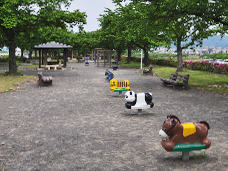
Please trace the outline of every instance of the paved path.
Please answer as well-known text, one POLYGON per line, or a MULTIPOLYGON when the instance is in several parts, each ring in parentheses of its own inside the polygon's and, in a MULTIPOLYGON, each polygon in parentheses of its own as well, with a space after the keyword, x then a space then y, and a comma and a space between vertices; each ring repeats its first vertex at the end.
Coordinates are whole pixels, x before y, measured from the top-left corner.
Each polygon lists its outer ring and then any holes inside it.
MULTIPOLYGON (((143 110, 143 115, 137 115, 137 110, 129 110, 125 108, 125 102, 124 97, 110 91, 109 84, 104 75, 106 67, 97 67, 90 63, 90 67, 80 63, 68 64, 76 69, 64 71, 47 71, 42 73, 45 75, 50 75, 54 77, 53 86, 37 88, 37 83, 24 84, 22 90, 16 92, 0 93, 0 127, 1 131, 0 136, 0 142, 4 142, 4 145, 0 146, 0 170, 20 171, 37 170, 48 171, 65 170, 69 171, 80 170, 99 170, 103 171, 118 170, 129 170, 142 171, 158 170, 165 171, 182 170, 186 171, 191 170, 228 170, 228 98, 227 96, 190 89, 189 91, 181 90, 174 90, 171 88, 163 87, 159 78, 151 76, 144 76, 140 74, 138 69, 120 68, 113 72, 116 79, 119 80, 129 79, 131 90, 137 93, 142 92, 153 92, 155 106, 151 109, 143 110), (209 137, 212 141, 211 147, 207 150, 191 152, 189 161, 184 162, 181 158, 181 153, 168 153, 161 146, 158 133, 167 115, 174 114, 178 116, 182 122, 194 122, 200 120, 206 120, 210 124, 209 137), (202 156, 205 151, 208 157, 202 156)), ((26 71, 27 73, 36 74, 36 71, 26 71)))

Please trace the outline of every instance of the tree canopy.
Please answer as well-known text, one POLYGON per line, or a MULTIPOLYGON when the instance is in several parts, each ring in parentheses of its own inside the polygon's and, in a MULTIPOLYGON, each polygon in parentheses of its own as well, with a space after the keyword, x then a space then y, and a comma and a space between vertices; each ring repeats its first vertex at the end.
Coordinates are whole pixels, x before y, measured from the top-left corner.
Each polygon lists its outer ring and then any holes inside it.
POLYGON ((158 0, 113 0, 117 8, 113 11, 109 9, 105 9, 105 13, 99 17, 101 29, 93 32, 87 32, 83 31, 83 26, 86 22, 86 14, 77 10, 70 12, 66 10, 69 6, 72 0, 5 0, 0 3, 0 46, 6 45, 9 49, 9 69, 10 73, 16 73, 15 48, 19 47, 23 49, 29 49, 36 44, 55 40, 67 44, 73 45, 75 50, 80 50, 85 52, 94 48, 99 47, 110 49, 116 49, 119 60, 121 52, 127 49, 130 51, 132 47, 144 50, 144 65, 148 67, 148 53, 152 48, 156 48, 162 46, 170 47, 171 43, 177 46, 178 60, 177 72, 182 70, 182 49, 194 46, 201 46, 203 39, 218 33, 223 35, 227 33, 228 23, 227 13, 228 7, 226 0, 158 0), (68 29, 75 26, 79 26, 79 32, 75 33, 68 29), (126 2, 125 4, 120 2, 126 2))
MULTIPOLYGON (((130 5, 135 12, 130 15, 130 16, 138 15, 137 20, 130 22, 126 22, 127 26, 131 23, 137 26, 133 28, 136 35, 140 32, 140 38, 144 44, 148 40, 147 36, 148 34, 149 39, 158 44, 158 42, 163 41, 170 44, 173 42, 177 47, 178 59, 178 66, 177 71, 182 71, 182 49, 190 47, 194 45, 202 45, 203 39, 213 35, 217 33, 221 33, 223 34, 227 32, 227 23, 228 25, 227 12, 228 8, 227 1, 223 0, 217 0, 213 1, 207 0, 197 0, 195 1, 187 0, 124 0, 114 0, 112 1, 118 4, 124 1, 128 3, 125 8, 130 5), (157 35, 155 34, 150 34, 150 30, 156 31, 158 35, 163 35, 161 39, 153 35, 157 35), (140 27, 137 23, 141 23, 144 27, 140 27), (145 29, 148 25, 151 29, 145 29), (141 19, 143 16, 144 20, 141 19)), ((140 43, 140 40, 135 41, 140 43)))
MULTIPOLYGON (((72 27, 76 25, 86 24, 85 13, 82 13, 78 10, 71 12, 62 9, 63 7, 67 8, 72 0, 31 0, 5 0, 0 3, 0 30, 3 34, 2 40, 5 40, 4 44, 9 47, 9 74, 16 74, 17 70, 16 64, 15 53, 16 43, 21 35, 23 38, 23 33, 28 34, 37 34, 40 28, 49 26, 50 27, 58 27, 63 28, 72 27)), ((34 36, 29 42, 35 38, 34 36)), ((39 37, 40 35, 36 36, 39 37)))

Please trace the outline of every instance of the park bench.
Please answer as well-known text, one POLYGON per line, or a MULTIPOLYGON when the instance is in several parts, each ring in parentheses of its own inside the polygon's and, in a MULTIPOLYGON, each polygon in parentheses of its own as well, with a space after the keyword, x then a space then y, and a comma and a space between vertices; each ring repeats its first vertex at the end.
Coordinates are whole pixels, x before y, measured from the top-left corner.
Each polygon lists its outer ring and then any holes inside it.
POLYGON ((151 65, 147 68, 149 69, 145 69, 141 70, 143 71, 143 74, 148 74, 153 75, 153 70, 152 72, 153 66, 151 65))
POLYGON ((51 70, 52 69, 57 70, 58 69, 62 69, 63 65, 61 62, 47 62, 47 64, 45 65, 41 65, 41 67, 47 70, 51 70))
POLYGON ((117 80, 113 78, 114 79, 111 79, 110 83, 111 89, 109 89, 113 92, 119 92, 119 95, 122 95, 122 92, 125 91, 129 91, 130 89, 129 85, 129 81, 128 80, 118 81, 117 80))
POLYGON ((190 89, 189 88, 188 82, 190 75, 181 75, 177 73, 173 73, 175 74, 171 74, 170 79, 161 78, 161 81, 163 81, 163 84, 166 86, 173 86, 173 88, 180 87, 180 86, 186 89, 190 89))
POLYGON ((78 63, 84 63, 85 61, 85 59, 78 59, 78 63))
POLYGON ((52 85, 52 79, 53 81, 52 76, 43 76, 42 71, 38 69, 38 78, 39 78, 37 82, 39 87, 41 86, 45 86, 52 85))
POLYGON ((106 79, 110 80, 109 81, 114 78, 114 74, 107 69, 106 69, 105 73, 106 79))

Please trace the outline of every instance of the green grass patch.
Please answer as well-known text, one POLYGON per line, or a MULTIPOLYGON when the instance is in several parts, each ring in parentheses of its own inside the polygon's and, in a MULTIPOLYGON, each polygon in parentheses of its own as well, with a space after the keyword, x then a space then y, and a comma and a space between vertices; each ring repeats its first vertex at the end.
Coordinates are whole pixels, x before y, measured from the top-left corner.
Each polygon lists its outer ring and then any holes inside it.
POLYGON ((10 91, 16 91, 13 89, 17 88, 18 84, 17 86, 18 83, 22 83, 26 81, 32 80, 36 80, 37 78, 37 76, 31 75, 25 75, 21 76, 17 75, 13 76, 5 76, 2 74, 0 74, 0 94, 1 92, 10 91))
POLYGON ((19 68, 39 68, 39 65, 37 64, 34 65, 32 64, 30 65, 22 66, 19 68))
POLYGON ((195 159, 207 158, 208 156, 209 155, 205 152, 198 155, 199 156, 194 156, 194 160, 195 159))
MULTIPOLYGON (((123 66, 135 68, 139 68, 140 70, 141 64, 137 62, 133 62, 127 63, 126 60, 125 60, 118 63, 122 66, 123 66)), ((142 67, 144 67, 144 64, 142 64, 142 67)))
POLYGON ((9 63, 7 62, 0 62, 0 67, 7 66, 8 66, 9 63))
MULTIPOLYGON (((200 71, 183 69, 183 72, 182 72, 178 74, 184 75, 188 74, 190 75, 189 82, 189 86, 192 88, 199 89, 207 91, 210 91, 218 93, 227 94, 228 96, 228 76, 224 75, 216 74, 209 72, 200 71)), ((155 65, 153 65, 153 70, 157 75, 158 77, 169 78, 171 74, 176 72, 176 68, 172 67, 167 67, 155 65)), ((140 69, 140 63, 135 62, 131 62, 128 64, 124 61, 125 62, 120 62, 120 64, 121 66, 132 67, 140 69)), ((145 68, 147 67, 142 67, 145 68)))

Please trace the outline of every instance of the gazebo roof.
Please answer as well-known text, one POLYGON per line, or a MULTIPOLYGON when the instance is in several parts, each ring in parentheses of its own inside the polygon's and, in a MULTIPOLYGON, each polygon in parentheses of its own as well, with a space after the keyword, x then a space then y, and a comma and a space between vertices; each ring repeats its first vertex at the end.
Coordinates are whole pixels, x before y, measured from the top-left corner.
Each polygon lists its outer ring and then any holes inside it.
POLYGON ((72 46, 64 44, 57 42, 51 41, 53 42, 50 42, 34 46, 35 49, 61 49, 74 48, 72 46))

